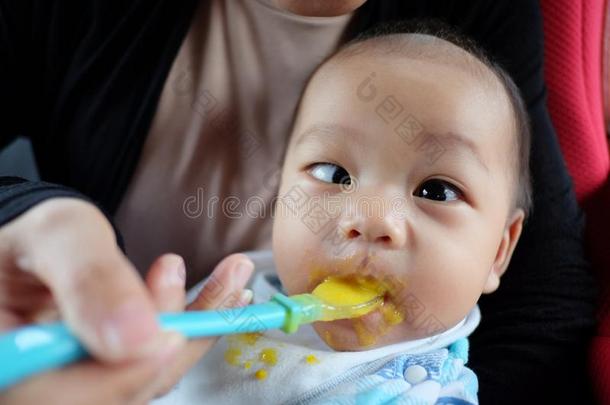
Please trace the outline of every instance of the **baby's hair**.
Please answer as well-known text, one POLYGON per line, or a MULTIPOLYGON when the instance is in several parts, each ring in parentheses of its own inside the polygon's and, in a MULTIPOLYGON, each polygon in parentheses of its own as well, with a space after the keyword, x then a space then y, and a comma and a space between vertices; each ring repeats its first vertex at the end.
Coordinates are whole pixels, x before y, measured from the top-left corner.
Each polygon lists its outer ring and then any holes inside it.
POLYGON ((519 89, 510 76, 498 63, 494 61, 472 40, 439 20, 412 20, 414 21, 387 23, 377 26, 361 34, 346 44, 334 55, 328 59, 339 63, 364 52, 372 52, 382 54, 404 54, 411 58, 436 61, 468 70, 472 74, 484 80, 489 78, 489 71, 496 78, 508 99, 514 120, 515 148, 512 154, 516 173, 515 181, 516 185, 515 206, 524 210, 526 217, 532 212, 532 190, 529 165, 531 134, 528 114, 519 89), (451 43, 468 54, 481 64, 466 60, 462 52, 453 52, 445 47, 439 51, 438 47, 428 45, 439 39, 451 43), (460 60, 467 63, 455 63, 460 60), (403 34, 413 34, 408 36, 403 34))

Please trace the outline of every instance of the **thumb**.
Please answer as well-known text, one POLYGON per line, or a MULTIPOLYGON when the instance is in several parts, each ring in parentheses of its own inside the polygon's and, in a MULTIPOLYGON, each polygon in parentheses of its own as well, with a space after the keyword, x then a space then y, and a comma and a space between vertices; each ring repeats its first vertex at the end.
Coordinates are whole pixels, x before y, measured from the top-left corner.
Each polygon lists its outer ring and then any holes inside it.
POLYGON ((55 297, 60 312, 71 329, 83 342, 90 352, 99 359, 114 362, 145 357, 160 349, 163 344, 160 333, 154 305, 141 279, 131 264, 117 251, 107 251, 100 249, 101 257, 95 256, 77 265, 64 267, 64 271, 49 270, 44 276, 55 297))

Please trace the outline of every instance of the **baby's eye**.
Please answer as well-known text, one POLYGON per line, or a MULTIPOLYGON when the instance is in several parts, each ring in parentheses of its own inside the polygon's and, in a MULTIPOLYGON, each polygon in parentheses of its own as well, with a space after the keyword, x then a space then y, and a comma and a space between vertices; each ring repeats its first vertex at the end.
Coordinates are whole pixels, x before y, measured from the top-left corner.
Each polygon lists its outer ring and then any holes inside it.
POLYGON ((462 198, 462 193, 458 188, 447 182, 439 179, 432 179, 424 182, 415 190, 414 195, 418 197, 425 198, 436 201, 453 201, 462 198))
POLYGON ((340 166, 334 164, 328 163, 316 163, 311 166, 309 170, 310 174, 317 179, 324 182, 331 183, 346 185, 351 185, 351 178, 349 174, 345 169, 340 166))

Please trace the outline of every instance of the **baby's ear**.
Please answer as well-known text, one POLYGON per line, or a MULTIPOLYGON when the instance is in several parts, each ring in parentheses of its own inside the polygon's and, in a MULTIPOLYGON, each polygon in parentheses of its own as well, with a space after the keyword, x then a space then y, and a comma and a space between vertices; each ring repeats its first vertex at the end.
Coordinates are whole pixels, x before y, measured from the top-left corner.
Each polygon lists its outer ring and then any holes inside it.
POLYGON ((498 248, 496 256, 483 290, 484 294, 492 293, 497 289, 500 283, 500 278, 506 270, 518 241, 521 234, 524 218, 525 217, 524 212, 521 208, 517 208, 509 219, 498 248))

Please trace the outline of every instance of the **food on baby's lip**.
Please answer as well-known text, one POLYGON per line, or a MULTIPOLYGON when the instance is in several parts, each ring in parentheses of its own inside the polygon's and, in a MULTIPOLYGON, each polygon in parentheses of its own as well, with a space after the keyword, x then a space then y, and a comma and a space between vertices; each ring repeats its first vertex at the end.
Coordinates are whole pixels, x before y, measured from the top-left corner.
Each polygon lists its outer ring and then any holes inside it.
POLYGON ((368 279, 360 277, 341 277, 329 276, 312 291, 312 295, 318 298, 325 304, 324 309, 324 320, 330 320, 344 318, 354 318, 367 314, 383 304, 383 300, 385 292, 383 288, 377 283, 368 279))
MULTIPOLYGON (((313 291, 312 294, 331 306, 338 308, 348 308, 350 312, 346 315, 346 311, 334 311, 333 315, 342 312, 344 318, 348 317, 360 346, 366 347, 374 345, 378 338, 386 334, 395 326, 405 320, 404 312, 393 302, 392 298, 395 294, 399 295, 405 292, 405 282, 387 275, 381 281, 371 275, 349 274, 327 276, 313 291), (363 317, 372 312, 377 312, 371 320, 363 317), (362 306, 362 302, 369 303, 362 306)), ((335 347, 335 338, 327 328, 321 336, 328 346, 335 347)), ((324 320, 333 320, 329 317, 324 320)), ((337 315, 334 319, 340 318, 337 315)))
POLYGON ((360 345, 365 347, 373 345, 376 341, 377 337, 375 333, 371 331, 366 327, 362 321, 356 319, 351 322, 355 331, 360 345))
POLYGON ((387 302, 381 307, 381 311, 385 322, 390 326, 392 326, 401 323, 404 319, 404 314, 397 309, 395 305, 391 302, 387 302))

